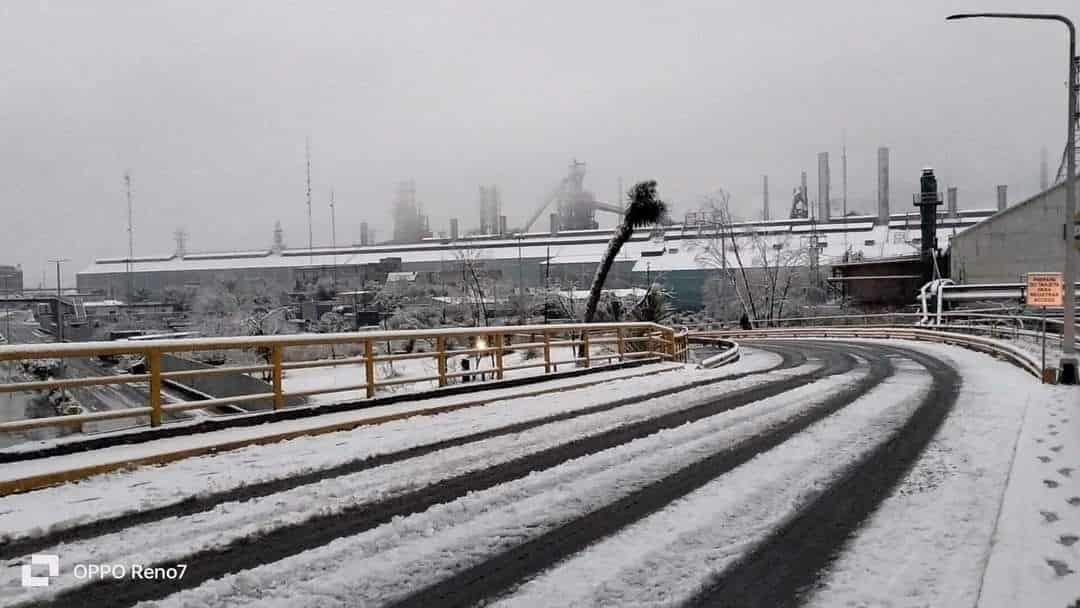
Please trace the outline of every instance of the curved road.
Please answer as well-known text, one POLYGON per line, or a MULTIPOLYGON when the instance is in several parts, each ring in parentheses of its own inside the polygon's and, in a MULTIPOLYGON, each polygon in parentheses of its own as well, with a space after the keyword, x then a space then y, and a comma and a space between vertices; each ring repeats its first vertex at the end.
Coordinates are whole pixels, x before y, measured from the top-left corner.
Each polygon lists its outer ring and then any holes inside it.
MULTIPOLYGON (((521 509, 523 522, 529 516, 526 504, 579 482, 583 467, 596 476, 621 471, 629 481, 619 483, 610 498, 567 515, 554 508, 512 535, 490 534, 505 541, 483 544, 483 551, 471 551, 462 543, 460 560, 437 550, 427 578, 405 576, 388 582, 378 596, 353 597, 392 606, 466 606, 511 598, 524 583, 683 500, 811 429, 827 425, 848 407, 880 392, 902 370, 916 369, 930 378, 909 416, 845 466, 832 482, 778 527, 698 585, 687 606, 760 606, 799 605, 801 590, 813 585, 842 547, 915 462, 954 404, 962 379, 945 361, 908 347, 829 341, 755 342, 752 347, 778 354, 779 363, 765 369, 699 381, 690 386, 610 399, 601 404, 496 427, 289 476, 213 492, 142 511, 85 522, 38 536, 0 542, 0 558, 11 565, 33 552, 60 552, 71 547, 135 542, 142 526, 213 532, 215 514, 285 497, 327 483, 357 483, 388 470, 429 471, 450 455, 491 446, 520 444, 522 450, 484 466, 450 473, 405 489, 364 498, 359 484, 355 501, 337 509, 313 508, 308 517, 281 520, 234 539, 224 531, 218 540, 198 548, 178 543, 171 557, 153 564, 163 568, 187 566, 182 581, 108 580, 70 584, 16 599, 26 606, 131 606, 143 601, 170 600, 173 594, 246 571, 274 577, 338 541, 346 543, 455 506, 478 509, 445 528, 432 528, 433 544, 460 527, 477 526, 497 508, 521 509), (529 448, 533 437, 571 423, 586 432, 529 448), (692 451, 649 449, 651 443, 685 435, 692 451), (751 430, 722 442, 715 437, 742 424, 751 430)), ((246 585, 238 585, 236 604, 264 599, 260 595, 244 596, 246 585)), ((362 588, 379 591, 377 575, 362 588)), ((168 553, 169 533, 159 549, 168 553)))

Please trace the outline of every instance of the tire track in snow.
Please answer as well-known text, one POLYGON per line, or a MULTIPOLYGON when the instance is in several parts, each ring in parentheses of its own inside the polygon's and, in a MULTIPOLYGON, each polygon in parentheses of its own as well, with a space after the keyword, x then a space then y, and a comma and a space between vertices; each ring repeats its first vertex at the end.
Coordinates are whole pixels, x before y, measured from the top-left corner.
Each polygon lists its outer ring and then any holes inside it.
POLYGON ((457 476, 418 490, 376 502, 357 505, 338 512, 318 515, 299 523, 289 524, 216 547, 149 566, 168 568, 182 563, 189 565, 184 578, 166 585, 156 581, 106 580, 66 589, 48 599, 24 604, 28 606, 50 605, 129 606, 141 601, 160 599, 172 593, 197 586, 207 580, 260 566, 328 543, 338 538, 357 534, 389 522, 395 518, 421 512, 437 504, 450 502, 471 492, 483 490, 542 470, 671 428, 778 395, 825 377, 850 372, 858 362, 854 357, 828 346, 814 348, 826 361, 824 368, 740 390, 689 408, 630 424, 534 453, 485 469, 457 476))
POLYGON ((768 350, 781 356, 780 364, 764 369, 705 379, 682 385, 615 400, 585 408, 569 411, 399 450, 356 459, 327 468, 241 486, 218 492, 189 497, 174 503, 95 520, 34 537, 24 537, 0 543, 0 562, 15 559, 61 544, 87 540, 168 518, 189 516, 210 511, 222 504, 233 502, 241 503, 304 486, 421 456, 449 448, 461 446, 505 435, 520 433, 537 427, 611 410, 650 399, 664 397, 710 385, 797 367, 808 360, 802 352, 792 348, 763 346, 761 350, 768 350))
MULTIPOLYGON (((707 457, 587 515, 454 574, 393 603, 394 608, 472 605, 504 593, 523 580, 544 570, 593 543, 663 508, 671 502, 696 490, 723 474, 776 446, 866 394, 894 372, 888 357, 879 356, 871 360, 870 373, 863 379, 765 433, 753 437, 707 457)), ((828 348, 815 343, 812 348, 828 348)))
POLYGON ((841 551, 847 540, 873 512, 906 474, 938 430, 956 401, 962 381, 956 370, 939 358, 909 349, 891 346, 878 348, 884 351, 893 350, 925 366, 931 372, 932 382, 930 391, 905 425, 843 474, 839 480, 812 502, 689 602, 687 606, 720 606, 761 607, 798 606, 804 591, 813 585, 841 551))

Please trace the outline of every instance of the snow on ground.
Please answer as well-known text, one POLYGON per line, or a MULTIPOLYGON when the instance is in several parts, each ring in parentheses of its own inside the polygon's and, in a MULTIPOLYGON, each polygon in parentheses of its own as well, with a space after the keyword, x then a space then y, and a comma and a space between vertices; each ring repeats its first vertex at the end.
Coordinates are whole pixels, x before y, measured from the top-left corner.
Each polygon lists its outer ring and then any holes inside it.
POLYGON ((904 423, 929 389, 931 379, 923 367, 906 360, 896 360, 897 374, 838 412, 817 423, 778 446, 667 506, 662 510, 593 545, 522 586, 499 602, 497 606, 672 605, 689 600, 710 578, 760 543, 767 535, 811 501, 862 454, 887 438, 890 432, 904 423))
MULTIPOLYGON (((179 518, 171 518, 84 541, 65 544, 56 549, 69 563, 121 561, 146 564, 182 556, 194 551, 227 543, 271 528, 303 521, 317 515, 337 512, 354 505, 382 499, 416 489, 449 477, 484 468, 553 446, 639 420, 686 408, 714 395, 718 388, 711 386, 687 390, 677 399, 661 398, 547 425, 516 434, 501 436, 349 475, 345 475, 239 504, 227 502, 210 511, 179 518)), ((40 592, 52 594, 76 582, 68 573, 40 592)), ((725 390, 735 390, 763 380, 752 376, 723 385, 725 390)), ((281 460, 298 460, 312 453, 280 451, 274 456, 281 460)), ((786 373, 804 373, 816 368, 817 364, 809 364, 786 373)), ((15 577, 19 564, 11 564, 8 568, 15 577)))
MULTIPOLYGON (((399 420, 343 432, 303 437, 276 444, 259 445, 170 463, 161 467, 149 467, 100 475, 82 481, 3 498, 5 509, 0 514, 0 536, 34 535, 91 519, 172 503, 184 498, 327 467, 360 458, 604 402, 612 398, 613 387, 601 384, 567 393, 568 399, 520 398, 521 394, 536 387, 494 390, 307 418, 177 437, 95 451, 5 464, 2 478, 18 478, 65 468, 133 458, 200 445, 211 445, 421 409, 472 401, 480 397, 493 399, 478 412, 470 408, 438 415, 399 420), (59 513, 37 509, 42 502, 74 505, 59 513)), ((545 383, 545 388, 571 387, 599 380, 610 380, 626 391, 679 386, 687 379, 677 371, 617 380, 632 370, 623 370, 545 383)), ((670 364, 633 370, 637 374, 666 370, 670 364)))
MULTIPOLYGON (((850 542, 809 600, 809 606, 974 606, 991 547, 991 538, 1012 462, 1013 451, 1025 408, 1043 408, 1049 393, 1029 373, 974 351, 946 346, 911 342, 903 344, 949 361, 961 374, 964 383, 953 411, 919 460, 893 493, 850 542)), ((1017 602, 1008 605, 1045 606, 1038 602, 1017 602)))
POLYGON ((1017 396, 1014 407, 1027 409, 1022 431, 1016 444, 1015 459, 994 537, 994 548, 984 575, 978 605, 987 608, 1021 606, 1074 607, 1080 600, 1080 455, 1080 387, 1040 387, 1017 396))
MULTIPOLYGON (((772 398, 617 446, 436 507, 391 523, 264 566, 211 581, 156 603, 161 608, 195 605, 322 606, 374 605, 386 602, 477 563, 487 557, 538 536, 635 491, 733 443, 768 430, 864 376, 869 370, 864 364, 852 372, 823 379, 772 398)), ((765 468, 755 467, 755 477, 766 474, 765 468)))
MULTIPOLYGON (((317 417, 157 441, 153 443, 119 447, 92 454, 81 454, 5 465, 5 476, 17 477, 42 471, 42 467, 75 464, 82 466, 104 457, 112 459, 192 446, 197 442, 224 442, 268 433, 295 430, 302 425, 320 425, 472 400, 482 395, 494 401, 485 405, 432 416, 423 416, 329 434, 296 438, 275 444, 259 445, 175 462, 159 467, 147 467, 93 477, 82 481, 4 498, 4 509, 0 510, 0 537, 36 536, 96 519, 169 504, 188 498, 317 470, 376 455, 605 403, 626 395, 677 387, 691 381, 767 369, 779 363, 778 356, 756 349, 736 364, 713 370, 680 369, 676 371, 619 379, 628 374, 670 369, 670 364, 593 374, 583 378, 554 380, 543 385, 546 389, 608 379, 604 384, 548 395, 520 398, 521 393, 534 387, 503 389, 317 417), (39 509, 42 503, 67 505, 62 511, 39 509)), ((733 382, 733 387, 745 387, 766 379, 753 376, 733 382)), ((800 373, 816 367, 812 364, 789 373, 800 373)))
MULTIPOLYGON (((335 387, 355 386, 364 383, 365 366, 362 362, 328 367, 286 370, 283 379, 283 387, 286 392, 296 392, 335 387)), ((379 380, 431 377, 437 375, 437 360, 432 358, 379 362, 374 370, 379 380)), ((307 398, 309 404, 325 404, 366 399, 365 389, 311 395, 307 398)), ((379 387, 379 393, 424 391, 438 388, 437 381, 429 380, 414 383, 379 387)), ((477 374, 493 380, 494 361, 492 356, 470 357, 470 361, 477 374)), ((539 358, 526 359, 526 350, 517 350, 504 355, 503 363, 504 367, 526 364, 543 363, 542 351, 539 358)), ((551 347, 552 362, 572 360, 575 356, 573 347, 551 347)), ((544 367, 537 367, 505 371, 505 378, 533 376, 544 373, 544 367)), ((464 356, 450 353, 447 358, 448 373, 461 372, 460 361, 464 356)), ((591 355, 599 363, 607 363, 606 357, 616 355, 610 349, 592 348, 591 355)), ((573 363, 561 363, 556 365, 556 369, 573 369, 573 363)), ((460 379, 450 379, 453 384, 460 379)))

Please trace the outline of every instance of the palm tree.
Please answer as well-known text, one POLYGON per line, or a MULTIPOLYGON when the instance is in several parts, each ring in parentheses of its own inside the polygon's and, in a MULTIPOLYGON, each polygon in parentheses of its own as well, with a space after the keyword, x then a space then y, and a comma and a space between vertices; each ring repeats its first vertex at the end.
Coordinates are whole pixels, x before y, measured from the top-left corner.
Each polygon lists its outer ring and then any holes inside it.
POLYGON ((634 229, 657 223, 666 213, 667 205, 657 197, 657 183, 653 180, 637 183, 629 192, 630 202, 624 214, 622 221, 613 234, 593 280, 584 318, 585 323, 591 322, 596 312, 602 289, 608 274, 622 246, 632 237, 634 229))

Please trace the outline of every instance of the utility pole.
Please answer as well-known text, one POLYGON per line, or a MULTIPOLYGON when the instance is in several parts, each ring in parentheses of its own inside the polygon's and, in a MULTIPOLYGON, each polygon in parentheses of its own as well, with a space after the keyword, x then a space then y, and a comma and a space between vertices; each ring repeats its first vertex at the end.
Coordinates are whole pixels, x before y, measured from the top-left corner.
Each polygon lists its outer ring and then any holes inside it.
POLYGON ((56 313, 55 317, 57 329, 56 337, 58 342, 63 342, 63 313, 61 295, 62 297, 61 276, 61 264, 70 260, 66 258, 55 258, 48 261, 56 265, 56 313))
POLYGON ((305 141, 306 175, 306 196, 307 214, 309 234, 309 265, 313 265, 313 239, 312 216, 311 183, 310 139, 308 136, 305 141))
POLYGON ((331 187, 330 197, 331 227, 331 242, 334 253, 333 262, 334 266, 333 281, 336 288, 337 261, 336 240, 336 219, 334 193, 334 191, 331 187))
POLYGON ((133 299, 133 276, 132 276, 134 260, 133 233, 133 201, 132 197, 130 172, 125 172, 124 177, 127 207, 127 227, 129 251, 126 267, 127 289, 127 300, 130 305, 133 299))
MULTIPOLYGON (((846 138, 846 132, 842 137, 842 213, 845 223, 848 212, 847 174, 846 138)), ((845 226, 844 233, 845 253, 847 253, 848 243, 848 231, 845 226)))

